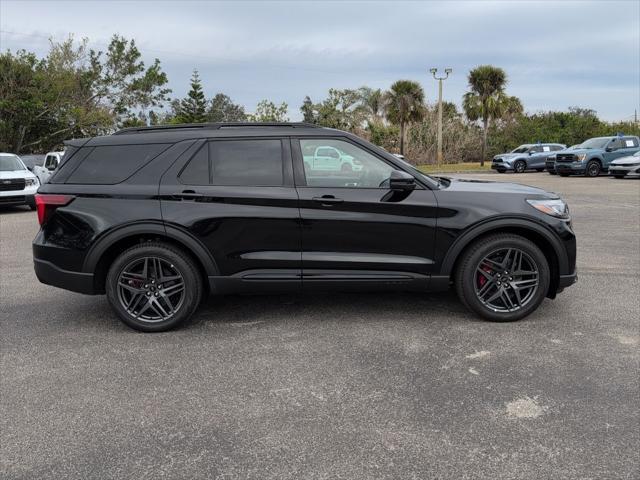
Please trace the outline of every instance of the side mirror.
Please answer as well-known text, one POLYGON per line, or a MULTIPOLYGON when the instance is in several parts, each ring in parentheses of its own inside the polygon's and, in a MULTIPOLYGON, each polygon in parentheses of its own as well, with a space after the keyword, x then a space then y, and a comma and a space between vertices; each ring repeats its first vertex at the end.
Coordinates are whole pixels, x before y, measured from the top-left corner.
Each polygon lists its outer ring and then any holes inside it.
POLYGON ((605 150, 607 152, 611 152, 615 150, 613 147, 606 147, 605 150))
POLYGON ((27 169, 32 172, 33 172, 33 167, 31 166, 27 166, 27 169))
POLYGON ((389 180, 389 188, 393 191, 411 191, 415 189, 416 185, 415 178, 409 174, 403 171, 397 170, 392 170, 389 180))

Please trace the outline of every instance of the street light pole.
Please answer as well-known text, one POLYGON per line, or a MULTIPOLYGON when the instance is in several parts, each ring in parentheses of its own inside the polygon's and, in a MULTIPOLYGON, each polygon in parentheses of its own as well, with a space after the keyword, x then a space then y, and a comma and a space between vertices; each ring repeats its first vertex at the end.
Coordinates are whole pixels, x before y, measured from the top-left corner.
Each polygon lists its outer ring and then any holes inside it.
POLYGON ((442 127, 443 123, 442 118, 443 113, 442 100, 442 82, 447 79, 452 70, 451 68, 445 68, 445 77, 437 77, 437 68, 431 68, 430 71, 435 79, 438 80, 439 85, 438 106, 438 119, 437 146, 437 165, 440 166, 442 162, 442 127))

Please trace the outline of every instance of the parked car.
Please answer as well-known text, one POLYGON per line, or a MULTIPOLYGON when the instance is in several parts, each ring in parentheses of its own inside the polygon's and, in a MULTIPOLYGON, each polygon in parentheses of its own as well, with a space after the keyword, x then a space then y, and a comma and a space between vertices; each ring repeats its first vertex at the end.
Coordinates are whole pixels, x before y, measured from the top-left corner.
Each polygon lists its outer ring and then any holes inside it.
POLYGON ((362 166, 356 159, 337 148, 329 146, 321 146, 314 149, 312 155, 308 155, 303 152, 304 166, 307 170, 313 170, 325 172, 340 171, 345 172, 362 170, 362 166))
POLYGON ((287 292, 331 290, 380 290, 439 291, 454 287, 465 306, 483 318, 496 321, 514 321, 534 312, 546 296, 551 298, 576 281, 576 243, 567 206, 556 194, 523 185, 428 176, 386 151, 347 132, 298 123, 223 124, 163 126, 124 129, 111 136, 68 141, 66 161, 40 190, 37 199, 40 229, 33 242, 35 272, 41 282, 81 293, 106 295, 113 309, 126 324, 141 331, 161 331, 183 324, 194 314, 204 294, 287 292), (305 168, 303 152, 333 148, 352 158, 359 171, 322 171, 305 168))
POLYGON ((609 174, 617 178, 622 178, 626 176, 635 177, 640 177, 640 149, 639 151, 630 156, 623 157, 613 161, 609 165, 609 174))
POLYGON ((501 173, 512 171, 516 173, 522 173, 528 170, 544 171, 545 166, 545 162, 552 152, 560 151, 565 149, 567 145, 551 143, 541 143, 537 144, 527 144, 519 146, 511 152, 494 156, 492 163, 491 168, 501 173))
POLYGON ((39 186, 39 182, 35 175, 29 171, 22 161, 19 156, 9 153, 0 153, 0 206, 19 205, 28 205, 32 210, 36 209, 34 196, 39 186))
POLYGON ((564 151, 556 153, 555 168, 556 172, 562 176, 568 176, 572 174, 579 174, 591 177, 596 177, 602 172, 607 172, 610 162, 621 157, 631 155, 640 150, 640 139, 636 136, 619 135, 608 137, 596 137, 585 141, 578 147, 570 151, 564 151))
POLYGON ((57 169, 61 162, 65 151, 54 151, 46 154, 45 159, 43 166, 35 166, 33 170, 40 182, 42 184, 46 183, 54 171, 57 169))
MULTIPOLYGON (((556 175, 557 173, 555 170, 555 165, 556 155, 555 153, 549 156, 548 156, 545 162, 545 169, 548 173, 552 175, 556 175)), ((573 150, 579 147, 580 145, 581 144, 577 144, 567 148, 566 150, 573 150)))
POLYGON ((34 166, 42 166, 44 163, 45 155, 39 154, 29 154, 25 155, 21 155, 20 158, 29 171, 33 172, 34 166))

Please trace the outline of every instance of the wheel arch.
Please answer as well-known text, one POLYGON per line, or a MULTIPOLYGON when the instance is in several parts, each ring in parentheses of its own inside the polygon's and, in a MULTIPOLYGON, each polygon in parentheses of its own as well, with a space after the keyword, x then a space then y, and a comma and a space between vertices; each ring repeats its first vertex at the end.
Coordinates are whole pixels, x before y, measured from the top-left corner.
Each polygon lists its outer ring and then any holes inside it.
POLYGON ((195 237, 180 229, 157 222, 153 223, 149 222, 126 225, 108 233, 94 244, 84 260, 83 271, 94 273, 94 290, 100 293, 104 292, 106 275, 110 265, 120 253, 133 245, 147 241, 162 241, 180 248, 194 261, 203 279, 204 284, 208 285, 208 277, 218 275, 218 269, 214 259, 206 248, 195 237))
POLYGON ((519 235, 531 241, 539 247, 547 259, 551 272, 551 281, 547 296, 554 298, 558 287, 560 272, 568 270, 568 260, 560 240, 550 231, 545 227, 530 220, 518 218, 501 218, 503 219, 489 221, 474 227, 459 236, 449 249, 443 260, 440 274, 453 279, 459 261, 466 249, 479 239, 496 233, 509 233, 519 235))

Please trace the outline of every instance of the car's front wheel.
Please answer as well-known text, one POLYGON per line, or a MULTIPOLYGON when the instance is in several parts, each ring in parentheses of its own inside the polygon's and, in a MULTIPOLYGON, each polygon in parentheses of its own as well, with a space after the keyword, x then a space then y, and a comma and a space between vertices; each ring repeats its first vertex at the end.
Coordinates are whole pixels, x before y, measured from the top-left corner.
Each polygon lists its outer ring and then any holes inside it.
POLYGON ((158 332, 175 328, 188 321, 197 308, 203 295, 203 282, 196 266, 191 258, 174 246, 160 242, 147 242, 131 247, 118 256, 109 269, 106 280, 106 290, 108 301, 124 323, 134 329, 146 332, 158 332))
POLYGON ((521 160, 514 162, 514 169, 515 173, 521 173, 525 172, 526 168, 526 162, 522 160, 521 160))
POLYGON ((592 160, 587 164, 585 172, 585 175, 589 177, 597 177, 600 173, 601 169, 600 165, 598 161, 592 160))
POLYGON ((458 295, 464 305, 487 320, 503 322, 519 320, 536 310, 547 294, 550 282, 550 269, 546 258, 540 249, 532 242, 521 236, 510 234, 495 234, 481 239, 467 248, 460 259, 455 275, 455 284, 458 295))

